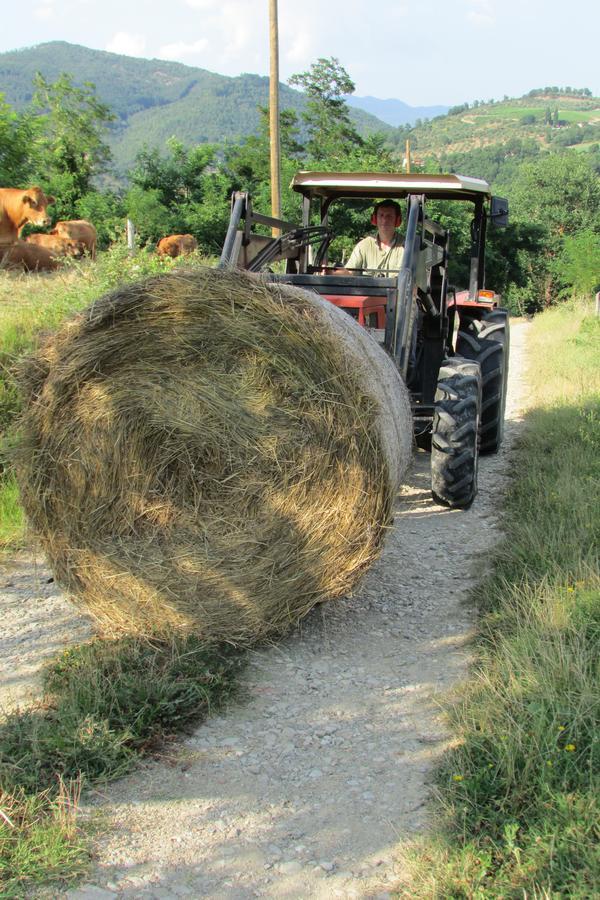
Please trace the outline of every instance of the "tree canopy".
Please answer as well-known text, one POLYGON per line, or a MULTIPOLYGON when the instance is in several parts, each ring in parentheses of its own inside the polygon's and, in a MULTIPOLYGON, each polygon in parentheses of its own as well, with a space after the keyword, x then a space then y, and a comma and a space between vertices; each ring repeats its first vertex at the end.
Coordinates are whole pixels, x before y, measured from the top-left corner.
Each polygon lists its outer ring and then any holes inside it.
POLYGON ((306 109, 301 115, 308 129, 309 137, 306 149, 310 157, 315 161, 326 160, 333 160, 345 155, 351 148, 362 145, 362 139, 352 124, 345 96, 354 92, 355 86, 348 74, 337 58, 320 58, 305 72, 292 75, 288 82, 290 85, 300 87, 306 94, 308 98, 306 109))
POLYGON ((32 111, 38 113, 37 124, 41 138, 37 167, 63 204, 73 204, 92 188, 92 178, 105 170, 112 158, 105 138, 106 126, 116 118, 108 106, 98 100, 93 83, 86 83, 82 88, 74 86, 71 75, 63 73, 54 83, 50 83, 38 72, 34 80, 35 91, 32 102, 32 111))
POLYGON ((33 115, 26 113, 17 113, 4 99, 0 93, 0 185, 25 187, 27 183, 31 183, 32 171, 35 167, 35 160, 36 140, 39 124, 33 115))

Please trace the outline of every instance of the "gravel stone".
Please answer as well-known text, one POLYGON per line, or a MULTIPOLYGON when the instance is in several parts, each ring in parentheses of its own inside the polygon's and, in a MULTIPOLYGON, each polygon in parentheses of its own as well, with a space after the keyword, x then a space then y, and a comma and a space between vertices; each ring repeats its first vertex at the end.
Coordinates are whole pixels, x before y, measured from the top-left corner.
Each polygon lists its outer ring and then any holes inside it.
POLYGON ((286 875, 296 874, 302 871, 303 867, 301 863, 296 860, 290 860, 279 864, 277 868, 280 873, 286 875))
POLYGON ((86 884, 79 888, 67 891, 65 897, 69 900, 114 900, 116 893, 91 884, 86 884))

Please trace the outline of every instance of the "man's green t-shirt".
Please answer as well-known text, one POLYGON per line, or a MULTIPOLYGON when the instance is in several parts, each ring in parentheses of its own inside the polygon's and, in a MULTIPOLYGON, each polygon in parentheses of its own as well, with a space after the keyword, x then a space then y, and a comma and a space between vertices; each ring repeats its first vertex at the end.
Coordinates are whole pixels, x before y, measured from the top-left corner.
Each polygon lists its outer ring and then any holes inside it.
POLYGON ((396 234, 391 247, 382 247, 378 237, 369 236, 359 242, 355 247, 344 266, 349 269, 367 269, 396 272, 400 269, 404 251, 400 234, 396 234))

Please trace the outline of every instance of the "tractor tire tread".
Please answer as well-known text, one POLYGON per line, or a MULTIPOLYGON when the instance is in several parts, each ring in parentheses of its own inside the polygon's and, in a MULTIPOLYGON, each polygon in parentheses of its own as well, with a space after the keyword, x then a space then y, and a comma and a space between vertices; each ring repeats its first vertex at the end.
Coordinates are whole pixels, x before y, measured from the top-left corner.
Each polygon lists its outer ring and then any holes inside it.
POLYGON ((432 496, 437 503, 453 508, 466 508, 471 505, 477 492, 478 438, 481 398, 481 375, 478 363, 455 356, 443 362, 439 372, 438 386, 435 397, 435 409, 432 430, 431 465, 432 496))
POLYGON ((463 320, 458 333, 456 348, 459 356, 479 362, 482 372, 482 395, 480 437, 480 452, 485 453, 494 453, 499 449, 503 437, 507 382, 509 342, 509 331, 508 314, 506 310, 500 308, 486 312, 481 319, 463 320))

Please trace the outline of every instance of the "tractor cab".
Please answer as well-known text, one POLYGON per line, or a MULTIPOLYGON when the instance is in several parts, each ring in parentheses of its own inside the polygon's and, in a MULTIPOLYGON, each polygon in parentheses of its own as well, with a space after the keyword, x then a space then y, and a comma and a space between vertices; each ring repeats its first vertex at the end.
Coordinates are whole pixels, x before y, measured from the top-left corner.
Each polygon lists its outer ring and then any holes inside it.
MULTIPOLYGON (((508 201, 493 197, 488 184, 481 179, 453 174, 432 174, 298 172, 290 185, 302 198, 302 221, 299 225, 257 213, 247 192, 233 194, 230 222, 219 265, 225 268, 241 268, 262 273, 270 280, 281 281, 314 291, 346 312, 367 328, 394 360, 410 391, 417 443, 428 447, 434 434, 441 374, 449 360, 465 362, 483 371, 483 405, 478 413, 477 438, 473 453, 498 450, 502 435, 508 348, 508 316, 499 306, 499 296, 485 285, 485 245, 487 224, 507 225, 508 201), (387 197, 404 205, 404 254, 399 271, 347 270, 339 260, 330 259, 331 244, 336 235, 331 225, 333 204, 374 203, 387 197), (427 207, 430 200, 460 201, 472 207, 469 285, 460 290, 449 284, 450 233, 427 214, 427 207), (257 233, 256 225, 276 230, 275 236, 257 233)), ((433 495, 449 506, 468 506, 476 491, 474 459, 472 483, 452 493, 443 485, 433 495)))

